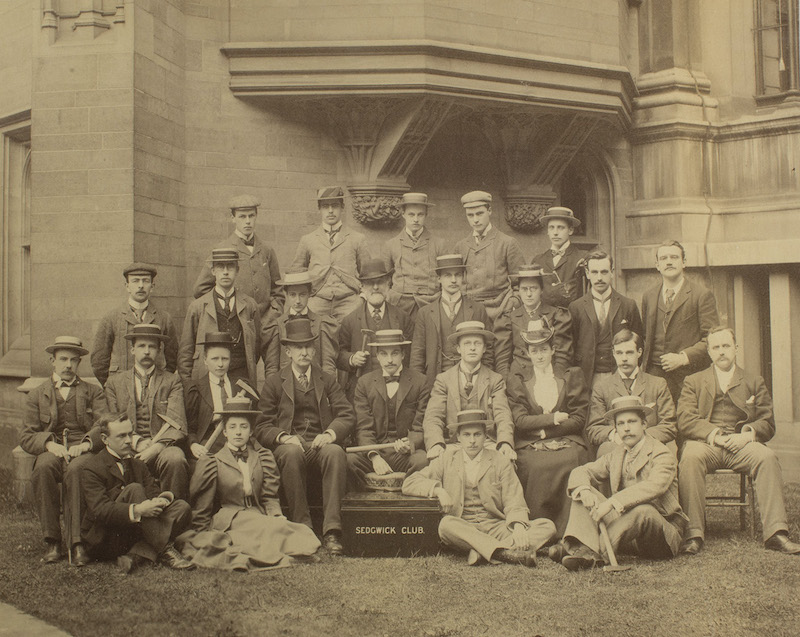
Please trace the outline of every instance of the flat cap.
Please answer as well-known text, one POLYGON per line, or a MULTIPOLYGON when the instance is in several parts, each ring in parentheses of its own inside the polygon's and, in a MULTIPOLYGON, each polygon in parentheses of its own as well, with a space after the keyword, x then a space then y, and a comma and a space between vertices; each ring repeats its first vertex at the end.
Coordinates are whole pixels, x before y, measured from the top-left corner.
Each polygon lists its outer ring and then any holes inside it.
POLYGON ((492 200, 492 196, 490 193, 483 191, 473 191, 468 193, 467 193, 461 197, 461 202, 463 207, 468 208, 478 207, 486 205, 491 205, 492 200))
POLYGON ((156 266, 150 264, 139 262, 135 262, 130 264, 123 269, 123 275, 126 279, 131 274, 148 274, 155 278, 157 271, 156 266))
POLYGON ((234 197, 230 200, 229 205, 230 210, 257 208, 261 205, 259 199, 252 195, 248 194, 243 194, 234 197))
POLYGON ((317 192, 317 201, 336 200, 344 200, 344 193, 342 188, 338 186, 330 186, 328 187, 320 188, 317 192))

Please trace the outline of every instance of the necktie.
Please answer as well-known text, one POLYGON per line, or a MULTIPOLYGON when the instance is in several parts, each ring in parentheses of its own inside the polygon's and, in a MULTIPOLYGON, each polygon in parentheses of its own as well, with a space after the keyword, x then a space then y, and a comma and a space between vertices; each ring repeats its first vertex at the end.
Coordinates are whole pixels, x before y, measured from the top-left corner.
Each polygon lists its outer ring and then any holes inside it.
POLYGON ((482 235, 476 234, 474 234, 475 241, 476 245, 480 245, 482 238, 483 238, 482 235))
POLYGON ((393 383, 399 383, 399 379, 400 379, 399 375, 394 375, 390 376, 385 376, 384 379, 386 383, 386 384, 393 383))
POLYGON ((335 230, 326 231, 329 236, 329 242, 331 246, 333 245, 335 238, 335 237, 339 230, 337 229, 335 230))
POLYGON ((372 316, 373 320, 377 323, 381 323, 381 316, 380 309, 378 308, 373 308, 372 311, 372 316))
POLYGON ((144 404, 147 400, 148 396, 148 387, 151 374, 141 375, 138 370, 134 369, 135 376, 139 379, 141 386, 141 390, 139 402, 144 404))
POLYGON ((598 321, 602 324, 606 323, 607 313, 605 300, 601 299, 597 297, 593 297, 595 301, 599 303, 600 305, 598 316, 598 321))
POLYGON ((251 235, 249 239, 243 239, 243 243, 247 246, 252 247, 254 246, 254 235, 255 234, 251 235))
POLYGON ((632 390, 632 386, 634 382, 634 378, 622 378, 623 383, 629 395, 630 395, 632 390))
POLYGON ((248 452, 246 447, 238 450, 231 450, 233 456, 235 460, 239 461, 240 460, 246 462, 248 458, 248 452))
POLYGON ((466 375, 466 381, 464 385, 464 390, 467 397, 469 397, 472 391, 474 386, 472 380, 474 376, 475 372, 469 373, 461 371, 466 375))
POLYGON ((133 465, 132 460, 129 456, 118 461, 118 466, 120 463, 122 467, 123 479, 126 485, 131 483, 133 480, 133 465))
POLYGON ((671 314, 672 306, 675 295, 675 290, 670 288, 666 290, 665 294, 666 302, 666 309, 664 319, 664 330, 666 331, 667 327, 671 314))
POLYGON ((72 380, 74 381, 68 382, 63 380, 59 380, 58 384, 58 388, 68 387, 72 387, 76 385, 77 383, 77 379, 72 380))
POLYGON ((675 290, 670 288, 666 290, 665 296, 666 300, 666 305, 669 307, 667 308, 671 307, 673 301, 675 296, 675 290))
POLYGON ((307 374, 301 374, 298 378, 297 376, 297 381, 298 385, 302 391, 306 391, 308 388, 308 379, 306 375, 307 374))
POLYGON ((562 248, 557 250, 551 249, 551 253, 554 258, 558 257, 559 258, 564 256, 565 252, 562 248))
POLYGON ((220 388, 220 392, 221 402, 224 409, 226 405, 228 397, 226 391, 225 383, 224 379, 220 379, 219 384, 220 388))
POLYGON ((305 313, 301 313, 291 314, 290 316, 293 318, 308 318, 308 314, 306 311, 305 313))
POLYGON ((143 310, 131 307, 131 309, 137 321, 137 323, 142 323, 143 321, 143 310))

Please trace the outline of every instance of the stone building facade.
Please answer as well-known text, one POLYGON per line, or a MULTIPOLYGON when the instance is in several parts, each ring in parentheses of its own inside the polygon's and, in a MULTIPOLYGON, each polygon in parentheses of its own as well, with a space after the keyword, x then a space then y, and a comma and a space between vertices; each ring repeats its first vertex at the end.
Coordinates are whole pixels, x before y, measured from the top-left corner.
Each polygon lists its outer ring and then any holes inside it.
POLYGON ((226 202, 233 195, 249 191, 262 199, 257 232, 272 242, 284 267, 291 261, 298 238, 318 223, 313 191, 321 185, 342 184, 348 191, 348 223, 358 226, 375 246, 397 232, 398 198, 409 189, 427 192, 436 204, 430 227, 454 241, 468 232, 458 201, 464 191, 480 188, 495 193, 495 224, 517 237, 529 256, 548 244, 537 218, 551 204, 569 205, 584 222, 577 244, 608 248, 616 259, 616 287, 636 298, 656 280, 653 247, 667 237, 685 244, 691 273, 715 291, 721 315, 740 334, 740 362, 764 374, 775 398, 780 433, 775 443, 790 474, 800 480, 800 396, 793 391, 795 374, 800 379, 800 288, 800 96, 797 0, 388 0, 8 0, 0 6, 0 113, 2 200, 0 387, 0 464, 8 464, 21 420, 21 384, 48 372, 43 348, 56 334, 76 334, 89 343, 101 315, 124 297, 121 267, 134 259, 158 264, 156 297, 181 322, 195 277, 210 246, 230 232, 226 202))

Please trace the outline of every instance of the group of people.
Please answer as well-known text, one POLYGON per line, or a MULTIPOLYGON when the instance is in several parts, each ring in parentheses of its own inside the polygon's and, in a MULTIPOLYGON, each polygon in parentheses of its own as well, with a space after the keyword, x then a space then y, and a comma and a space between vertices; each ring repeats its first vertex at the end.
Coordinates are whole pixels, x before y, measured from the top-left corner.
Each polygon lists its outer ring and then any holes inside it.
POLYGON ((660 244, 654 257, 662 281, 644 294, 641 305, 613 290, 613 258, 601 250, 585 253, 570 242, 580 222, 569 208, 553 207, 541 218, 552 247, 526 262, 517 241, 492 226, 492 195, 476 190, 460 198, 472 233, 451 247, 425 227, 432 205, 424 193, 408 193, 401 198, 405 228, 379 251, 370 250, 363 235, 343 225, 344 192, 333 186, 317 192, 322 225, 301 239, 289 271, 282 276, 274 249, 255 235, 259 202, 248 194, 234 198, 230 206, 235 232, 213 250, 197 281, 180 336, 169 314, 152 301, 157 267, 136 262, 122 270, 128 299, 100 320, 91 353, 91 367, 102 388, 78 376, 80 359, 90 353, 77 337, 61 336, 48 349, 53 375, 29 394, 20 446, 37 457, 31 477, 49 563, 63 559, 63 543, 73 566, 113 557, 126 574, 145 559, 183 570, 198 566, 244 570, 279 567, 314 558, 319 548, 341 555, 341 502, 348 490, 362 489, 369 475, 404 474, 404 494, 438 498, 443 514, 438 533, 445 544, 468 553, 469 564, 503 561, 533 566, 540 550, 571 570, 601 565, 609 558, 599 534, 606 529, 613 549, 660 558, 701 551, 705 528, 705 474, 721 467, 749 473, 754 479, 766 548, 800 555, 800 546, 789 539, 779 462, 766 444, 775 432, 772 402, 762 378, 737 367, 734 330, 719 325, 714 294, 684 275, 685 252, 677 240, 660 244), (309 501, 322 497, 321 538, 314 533, 309 501))

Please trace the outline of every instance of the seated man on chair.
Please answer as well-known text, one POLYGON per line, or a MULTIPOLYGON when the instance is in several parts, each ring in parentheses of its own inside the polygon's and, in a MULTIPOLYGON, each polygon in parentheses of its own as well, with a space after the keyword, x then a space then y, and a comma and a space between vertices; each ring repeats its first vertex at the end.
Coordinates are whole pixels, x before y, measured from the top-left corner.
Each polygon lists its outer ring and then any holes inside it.
POLYGON ((444 514, 439 526, 439 536, 445 544, 458 550, 468 552, 468 564, 507 562, 521 564, 531 567, 536 567, 536 551, 554 537, 556 529, 552 521, 545 519, 529 520, 521 485, 510 460, 500 452, 485 446, 486 439, 487 415, 483 410, 460 410, 454 420, 448 422, 448 427, 460 445, 452 445, 428 466, 406 478, 402 488, 402 494, 438 498, 444 514))
POLYGON ((675 456, 665 445, 646 434, 647 421, 653 410, 644 404, 640 397, 632 395, 615 398, 606 416, 607 421, 613 423, 622 444, 594 461, 572 470, 567 489, 573 501, 563 541, 550 549, 549 556, 570 570, 577 570, 603 564, 606 547, 601 545, 599 524, 605 522, 613 552, 623 551, 658 559, 674 557, 678 553, 686 517, 679 506, 675 456), (609 487, 611 495, 607 500, 595 486, 609 487))
POLYGON ((682 552, 694 555, 703 548, 705 525, 705 475, 718 469, 732 469, 752 476, 762 521, 765 548, 788 554, 800 554, 800 545, 789 540, 780 464, 774 452, 764 445, 776 432, 771 398, 762 377, 750 373, 735 365, 736 345, 733 329, 718 326, 708 331, 707 348, 713 366, 686 378, 678 404, 678 437, 685 441, 679 466, 680 500, 690 519, 682 552))

